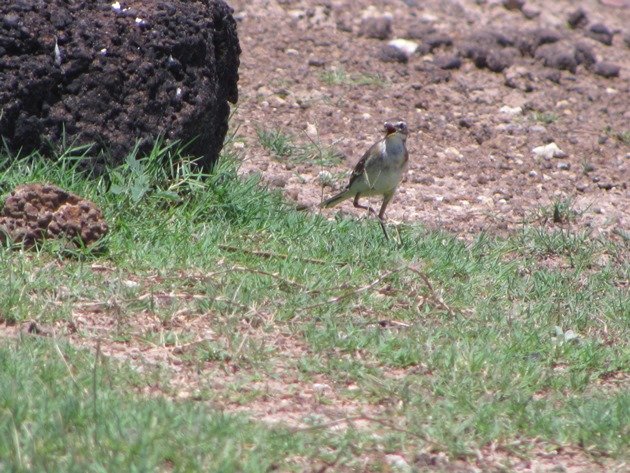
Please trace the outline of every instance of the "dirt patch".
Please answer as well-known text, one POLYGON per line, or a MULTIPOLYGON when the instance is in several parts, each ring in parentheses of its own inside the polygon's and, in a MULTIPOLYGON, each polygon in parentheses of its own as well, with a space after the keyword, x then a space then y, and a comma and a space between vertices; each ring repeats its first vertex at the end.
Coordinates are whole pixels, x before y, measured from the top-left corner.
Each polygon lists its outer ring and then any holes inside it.
MULTIPOLYGON (((245 161, 243 172, 259 172, 271 186, 281 188, 288 197, 313 209, 339 186, 345 185, 348 172, 368 146, 380 137, 381 122, 390 117, 405 117, 412 129, 408 142, 411 158, 409 172, 387 214, 392 221, 420 222, 432 228, 444 228, 463 235, 480 231, 505 232, 529 223, 538 210, 566 200, 577 213, 576 228, 607 234, 630 226, 630 111, 630 49, 624 36, 630 23, 630 8, 591 1, 581 2, 582 17, 573 2, 532 1, 511 11, 497 1, 425 2, 394 0, 381 2, 376 10, 369 1, 233 0, 242 50, 239 106, 235 116, 245 161), (344 156, 344 162, 331 167, 316 164, 317 155, 305 159, 277 158, 261 145, 256 132, 262 129, 283 132, 299 145, 307 146, 313 141, 344 156), (416 52, 400 62, 385 47, 392 38, 410 39, 419 46, 416 52), (554 141, 563 153, 545 159, 531 150, 554 141), (618 76, 603 77, 594 65, 606 62, 619 66, 618 76), (372 15, 389 15, 392 24, 364 20, 372 15), (321 171, 332 173, 333 188, 323 186, 330 178, 321 171)), ((325 213, 331 215, 338 211, 364 216, 349 204, 325 213)))

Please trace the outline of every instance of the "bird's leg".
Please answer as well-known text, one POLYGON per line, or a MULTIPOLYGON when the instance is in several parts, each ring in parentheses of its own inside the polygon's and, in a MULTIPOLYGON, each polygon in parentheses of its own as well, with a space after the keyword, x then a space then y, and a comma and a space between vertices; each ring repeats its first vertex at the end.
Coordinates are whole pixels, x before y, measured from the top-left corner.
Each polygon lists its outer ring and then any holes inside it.
POLYGON ((369 206, 367 206, 359 204, 360 193, 357 193, 354 199, 353 204, 355 208, 359 208, 367 210, 371 213, 373 214, 377 213, 369 206))
POLYGON ((384 218, 385 211, 389 202, 390 202, 393 196, 393 191, 392 193, 386 194, 385 193, 384 198, 378 215, 379 221, 379 222, 384 233, 386 239, 389 240, 385 225, 384 218))

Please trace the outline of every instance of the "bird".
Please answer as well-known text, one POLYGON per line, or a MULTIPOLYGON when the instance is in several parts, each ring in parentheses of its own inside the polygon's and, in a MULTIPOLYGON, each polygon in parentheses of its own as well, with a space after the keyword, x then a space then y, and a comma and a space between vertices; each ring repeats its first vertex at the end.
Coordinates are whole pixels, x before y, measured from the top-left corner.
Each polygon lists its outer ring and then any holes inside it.
POLYGON ((387 233, 383 224, 386 209, 403 177, 407 168, 409 155, 406 146, 406 142, 408 134, 408 128, 405 120, 388 120, 384 124, 385 137, 372 145, 364 154, 356 165, 350 177, 348 185, 339 193, 322 202, 320 206, 324 208, 330 208, 349 198, 354 198, 353 203, 354 207, 368 210, 371 213, 375 213, 371 207, 359 204, 359 199, 363 196, 383 195, 383 200, 378 217, 386 237, 387 233))

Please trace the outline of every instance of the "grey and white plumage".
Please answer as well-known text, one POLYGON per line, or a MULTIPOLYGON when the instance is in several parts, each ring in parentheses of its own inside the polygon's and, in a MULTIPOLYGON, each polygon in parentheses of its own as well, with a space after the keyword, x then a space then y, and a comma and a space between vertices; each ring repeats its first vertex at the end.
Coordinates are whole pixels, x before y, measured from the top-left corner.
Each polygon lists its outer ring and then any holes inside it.
POLYGON ((344 190, 323 202, 320 207, 327 208, 332 207, 349 198, 354 198, 353 204, 355 207, 372 210, 370 207, 359 204, 360 197, 365 196, 383 195, 383 201, 378 215, 380 220, 383 220, 385 211, 406 171, 408 162, 408 152, 406 148, 406 142, 408 131, 405 121, 401 120, 386 121, 384 125, 386 134, 384 138, 377 142, 369 148, 356 165, 352 173, 348 184, 344 190))

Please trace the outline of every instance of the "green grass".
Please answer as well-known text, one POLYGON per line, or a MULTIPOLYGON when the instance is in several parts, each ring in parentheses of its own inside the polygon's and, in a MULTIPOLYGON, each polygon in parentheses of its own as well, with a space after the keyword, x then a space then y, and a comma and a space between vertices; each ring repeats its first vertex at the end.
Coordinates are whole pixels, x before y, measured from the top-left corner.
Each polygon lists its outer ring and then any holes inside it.
POLYGON ((532 116, 535 121, 540 123, 547 124, 555 123, 559 119, 558 115, 552 112, 541 112, 533 111, 532 116))
POLYGON ((320 80, 325 84, 331 86, 335 85, 354 86, 372 86, 383 87, 389 82, 378 74, 368 74, 364 73, 352 74, 347 73, 344 68, 334 68, 326 70, 320 74, 320 80))
POLYGON ((280 161, 285 161, 295 163, 307 163, 313 165, 329 167, 339 164, 343 158, 339 151, 332 146, 324 146, 318 140, 314 140, 309 138, 308 142, 301 144, 295 144, 295 138, 276 130, 257 129, 257 133, 261 146, 272 153, 273 158, 280 161))
MULTIPOLYGON (((93 200, 103 209, 111 230, 97 252, 46 242, 34 251, 0 248, 0 320, 12 325, 33 321, 56 337, 23 336, 3 343, 0 352, 0 470, 17 471, 199 471, 266 471, 274 464, 282 470, 301 471, 305 465, 327 465, 334 470, 357 471, 368 456, 373 472, 385 467, 386 453, 402 454, 410 464, 419 451, 443 451, 451 458, 474 459, 475 451, 489 445, 518 448, 520 455, 533 455, 536 448, 575 447, 594 459, 603 456, 620 465, 627 458, 630 420, 629 376, 630 256, 628 244, 561 228, 552 231, 529 226, 505 239, 482 234, 469 242, 413 224, 391 228, 388 243, 375 220, 328 219, 292 210, 277 193, 267 192, 256 178, 239 179, 237 161, 226 155, 210 177, 202 174, 175 149, 158 145, 149 158, 134 157, 97 181, 77 173, 70 158, 57 163, 24 159, 0 172, 2 194, 22 182, 49 181, 93 200), (274 396, 253 383, 272 381, 298 393, 316 383, 330 384, 335 396, 319 395, 318 405, 341 409, 341 402, 358 404, 368 422, 360 427, 337 430, 322 427, 294 432, 212 409, 220 401, 248 407, 274 396), (167 349, 201 340, 185 353, 169 352, 191 373, 193 398, 176 401, 181 388, 166 373, 139 372, 131 362, 94 358, 95 337, 89 333, 74 335, 87 350, 64 343, 63 328, 80 317, 104 317, 110 328, 101 341, 167 349), (149 315, 160 330, 139 332, 149 315), (211 329, 213 336, 200 339, 195 323, 211 329), (100 304, 100 312, 82 313, 87 304, 100 304), (219 390, 213 383, 224 376, 227 384, 219 390), (159 395, 142 394, 153 386, 159 395)), ((570 205, 559 201, 556 214, 567 215, 570 205)), ((297 405, 297 413, 312 414, 307 407, 297 405)))

